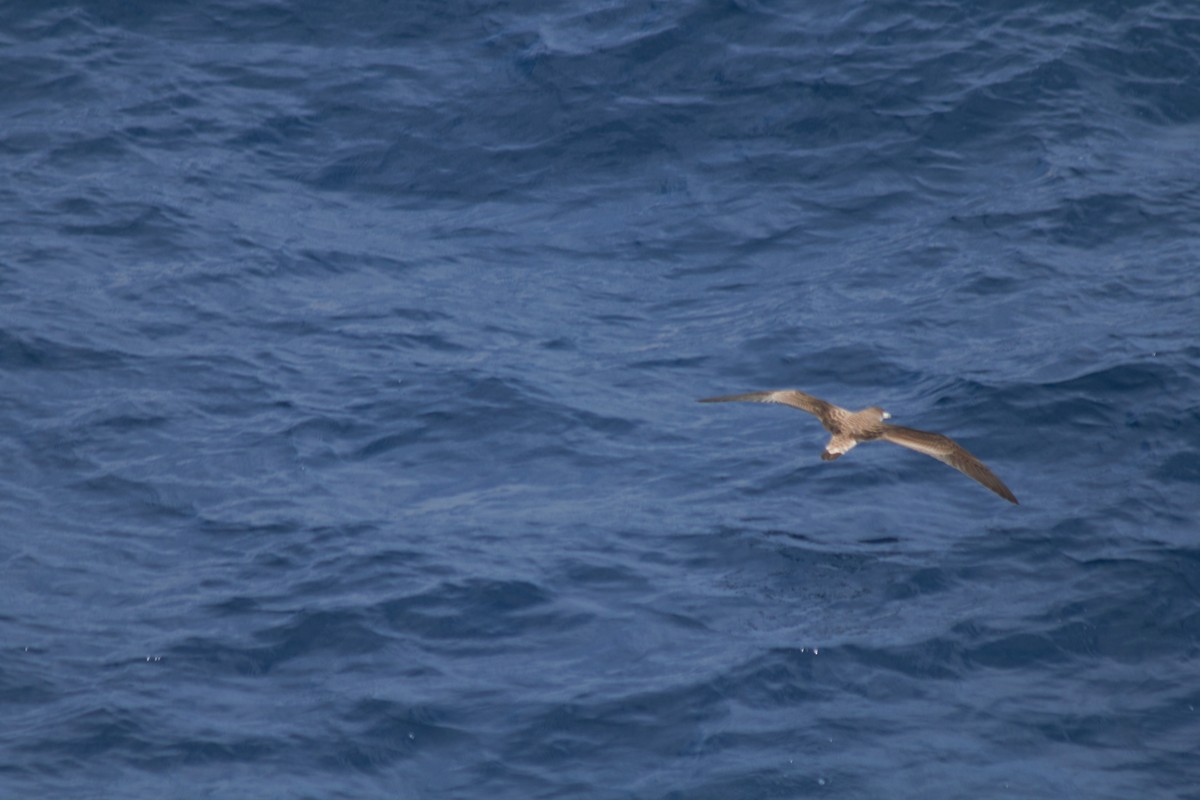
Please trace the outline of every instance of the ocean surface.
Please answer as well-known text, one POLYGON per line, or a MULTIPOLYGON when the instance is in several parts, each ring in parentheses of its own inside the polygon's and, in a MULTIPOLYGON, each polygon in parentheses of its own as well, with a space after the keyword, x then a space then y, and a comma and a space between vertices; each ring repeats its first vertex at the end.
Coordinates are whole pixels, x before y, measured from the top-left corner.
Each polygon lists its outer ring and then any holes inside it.
POLYGON ((314 799, 1200 798, 1200 6, 1192 0, 821 0, 799 3, 746 0, 66 2, 15 0, 0 10, 0 797, 314 799), (697 397, 795 387, 851 408, 881 404, 900 424, 949 434, 985 461, 1021 499, 1015 506, 930 457, 881 443, 823 463, 824 432, 815 418, 778 405, 697 405, 697 397))

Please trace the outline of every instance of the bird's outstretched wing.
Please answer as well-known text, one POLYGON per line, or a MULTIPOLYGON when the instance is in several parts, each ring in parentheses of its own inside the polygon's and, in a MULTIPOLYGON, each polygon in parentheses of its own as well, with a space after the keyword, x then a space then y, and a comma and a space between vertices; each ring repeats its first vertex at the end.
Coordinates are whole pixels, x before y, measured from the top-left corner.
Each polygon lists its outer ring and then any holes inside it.
POLYGON ((943 435, 895 425, 886 425, 881 438, 885 440, 930 456, 960 471, 1014 504, 1018 504, 1017 499, 1006 485, 979 460, 953 440, 943 435))
POLYGON ((840 407, 797 390, 775 390, 700 399, 699 402, 709 403, 714 402, 735 402, 739 401, 784 404, 808 412, 818 417, 827 428, 834 423, 838 416, 845 413, 840 407))

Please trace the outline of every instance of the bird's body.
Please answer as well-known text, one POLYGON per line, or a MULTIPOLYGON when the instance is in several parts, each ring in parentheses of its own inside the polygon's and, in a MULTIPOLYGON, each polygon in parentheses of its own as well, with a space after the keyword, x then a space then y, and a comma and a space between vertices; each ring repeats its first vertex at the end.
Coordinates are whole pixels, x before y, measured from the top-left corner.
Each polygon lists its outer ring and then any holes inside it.
POLYGON ((881 408, 873 407, 853 412, 797 390, 777 390, 708 398, 703 399, 698 402, 733 402, 738 401, 772 403, 788 405, 813 414, 832 435, 821 456, 823 460, 834 460, 848 452, 860 443, 880 439, 926 454, 962 472, 1010 502, 1019 503, 1010 489, 980 461, 951 439, 943 435, 885 423, 892 416, 881 408))

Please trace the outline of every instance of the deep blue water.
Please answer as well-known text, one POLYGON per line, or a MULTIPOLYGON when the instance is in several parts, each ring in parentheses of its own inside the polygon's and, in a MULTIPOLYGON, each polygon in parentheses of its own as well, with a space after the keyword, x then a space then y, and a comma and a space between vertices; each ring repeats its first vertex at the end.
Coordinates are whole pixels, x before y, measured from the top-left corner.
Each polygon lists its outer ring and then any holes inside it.
POLYGON ((0 798, 1197 798, 1200 794, 1200 10, 1192 0, 1145 2, 701 2, 31 2, 0 8, 0 798), (815 419, 780 406, 697 406, 696 397, 790 386, 850 407, 883 404, 900 423, 950 434, 986 461, 1022 500, 1015 507, 932 459, 888 445, 866 445, 833 464, 818 458, 827 437, 815 419))

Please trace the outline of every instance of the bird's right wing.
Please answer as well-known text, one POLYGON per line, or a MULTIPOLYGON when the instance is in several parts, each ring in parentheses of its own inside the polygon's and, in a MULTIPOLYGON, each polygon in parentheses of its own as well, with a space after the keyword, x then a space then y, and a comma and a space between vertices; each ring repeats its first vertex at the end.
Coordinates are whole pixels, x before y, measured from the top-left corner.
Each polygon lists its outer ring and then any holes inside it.
POLYGON ((984 464, 955 441, 943 435, 895 425, 886 425, 881 438, 885 440, 930 456, 960 471, 1012 503, 1017 504, 1017 500, 1009 488, 984 464))
POLYGON ((837 406, 797 390, 776 390, 707 398, 698 401, 703 403, 720 402, 755 402, 781 404, 790 406, 807 412, 816 416, 823 422, 836 418, 840 410, 837 406))

